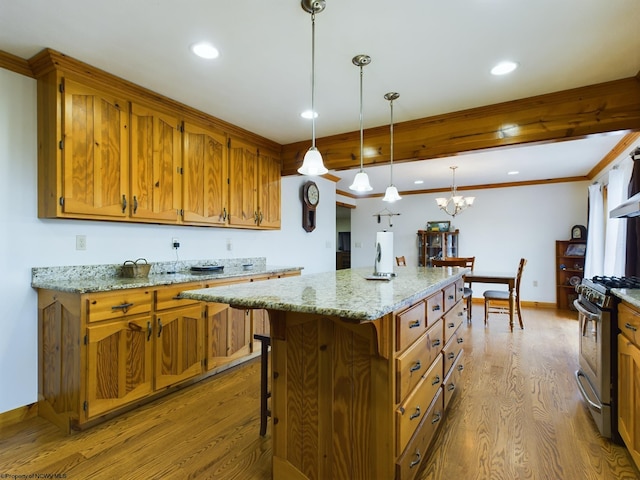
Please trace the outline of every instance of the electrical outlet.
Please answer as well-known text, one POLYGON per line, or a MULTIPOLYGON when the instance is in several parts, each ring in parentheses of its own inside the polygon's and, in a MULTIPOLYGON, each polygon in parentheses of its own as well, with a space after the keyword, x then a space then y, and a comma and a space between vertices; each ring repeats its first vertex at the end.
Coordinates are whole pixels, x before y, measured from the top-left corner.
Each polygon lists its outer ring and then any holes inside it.
POLYGON ((84 235, 76 235, 76 250, 86 250, 87 246, 86 240, 86 236, 84 235))
POLYGON ((172 238, 172 248, 174 249, 178 249, 180 247, 180 243, 178 238, 172 238))
POLYGON ((231 239, 227 239, 226 242, 226 247, 228 251, 232 251, 232 243, 231 239))

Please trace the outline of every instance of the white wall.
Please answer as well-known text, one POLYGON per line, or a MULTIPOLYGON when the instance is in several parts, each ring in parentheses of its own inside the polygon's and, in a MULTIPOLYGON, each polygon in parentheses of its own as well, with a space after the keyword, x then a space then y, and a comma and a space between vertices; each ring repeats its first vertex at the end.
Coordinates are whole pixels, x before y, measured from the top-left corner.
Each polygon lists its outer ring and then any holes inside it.
POLYGON ((127 259, 146 257, 150 262, 174 260, 175 254, 171 247, 171 238, 178 237, 181 243, 179 254, 181 259, 248 257, 265 256, 269 265, 303 266, 303 274, 335 269, 335 183, 321 178, 315 179, 321 193, 317 216, 317 229, 309 234, 301 226, 302 212, 300 193, 302 185, 307 179, 303 177, 287 177, 282 179, 282 228, 278 231, 262 231, 216 228, 163 226, 86 221, 37 219, 37 175, 36 84, 34 80, 0 68, 0 217, 1 233, 0 288, 3 311, 0 320, 0 413, 37 401, 37 293, 30 287, 31 267, 47 266, 120 263, 127 259), (87 236, 87 251, 75 251, 75 235, 87 236), (232 250, 227 250, 227 240, 231 240, 232 250))
MULTIPOLYGON (((417 230, 426 228, 426 221, 450 220, 453 228, 459 229, 459 256, 476 256, 475 269, 486 271, 515 271, 521 256, 528 260, 523 276, 521 294, 522 300, 555 303, 555 240, 569 240, 571 226, 576 224, 587 225, 587 182, 574 182, 533 186, 464 191, 465 195, 476 196, 474 206, 452 218, 437 208, 435 200, 436 194, 404 195, 402 200, 390 205, 382 202, 381 198, 357 200, 357 209, 352 210, 351 221, 352 267, 373 266, 376 231, 394 231, 394 256, 405 255, 408 265, 418 265, 417 230), (389 227, 388 217, 382 217, 379 225, 374 215, 385 208, 402 215, 392 217, 393 227, 389 227), (538 283, 537 287, 532 286, 534 281, 538 283)), ((482 291, 493 286, 477 284, 473 295, 482 298, 482 291)))

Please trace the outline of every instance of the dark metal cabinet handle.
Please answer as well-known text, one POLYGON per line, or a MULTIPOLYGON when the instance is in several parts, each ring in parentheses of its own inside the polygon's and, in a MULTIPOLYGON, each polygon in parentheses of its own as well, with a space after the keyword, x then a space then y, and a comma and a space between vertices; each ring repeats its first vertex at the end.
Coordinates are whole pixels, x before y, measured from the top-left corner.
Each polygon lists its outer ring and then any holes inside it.
POLYGON ((138 204, 137 198, 135 195, 133 198, 133 213, 135 214, 137 212, 138 204))
POLYGON ((421 413, 421 411, 420 406, 416 406, 415 412, 408 418, 411 420, 412 420, 416 418, 420 417, 421 413))
POLYGON ((629 322, 625 323, 625 328, 626 328, 634 332, 638 331, 637 330, 637 328, 629 323, 627 323, 629 322))
POLYGON ((420 320, 416 320, 409 323, 408 328, 416 328, 420 326, 421 324, 420 320))
POLYGON ((149 341, 152 335, 152 328, 151 323, 149 320, 147 323, 147 341, 149 341))
POLYGON ((457 368, 460 372, 464 370, 464 365, 459 365, 457 368))
POLYGON ((455 354, 454 352, 450 352, 447 356, 448 359, 452 359, 455 358, 455 354))
POLYGON ((436 347, 441 345, 441 340, 439 339, 436 340, 432 342, 432 347, 436 347))
POLYGON ((409 463, 409 468, 412 468, 420 463, 421 459, 421 455, 419 451, 416 451, 415 454, 416 458, 417 459, 409 463))
POLYGON ((432 311, 437 311, 441 309, 441 306, 440 305, 436 305, 432 307, 432 311))
POLYGON ((450 384, 447 386, 447 390, 449 391, 453 391, 455 388, 455 384, 450 384))
POLYGON ((112 306, 112 310, 122 310, 123 313, 127 313, 128 309, 134 305, 133 303, 123 303, 123 304, 112 306))
POLYGON ((223 217, 222 215, 223 220, 226 220, 227 218, 227 214, 226 207, 224 207, 223 210, 223 217))
POLYGON ((441 380, 439 375, 436 375, 433 381, 432 380, 432 385, 436 385, 436 384, 440 383, 441 380))
POLYGON ((457 341, 458 344, 463 343, 464 339, 463 341, 463 338, 458 338, 457 341))
POLYGON ((449 295, 448 298, 449 300, 453 300, 455 297, 454 295, 449 295))
POLYGON ((453 328, 455 325, 455 323, 453 322, 451 322, 447 324, 448 329, 449 328, 453 328))
POLYGON ((413 372, 421 369, 421 363, 422 362, 418 361, 410 368, 410 372, 413 372))
POLYGON ((125 213, 126 211, 127 204, 126 195, 123 194, 122 197, 122 213, 125 213))
POLYGON ((160 318, 158 318, 158 326, 159 328, 157 336, 159 338, 161 335, 163 328, 163 326, 160 318))
POLYGON ((431 423, 434 424, 441 420, 441 414, 440 412, 436 412, 433 417, 431 423))

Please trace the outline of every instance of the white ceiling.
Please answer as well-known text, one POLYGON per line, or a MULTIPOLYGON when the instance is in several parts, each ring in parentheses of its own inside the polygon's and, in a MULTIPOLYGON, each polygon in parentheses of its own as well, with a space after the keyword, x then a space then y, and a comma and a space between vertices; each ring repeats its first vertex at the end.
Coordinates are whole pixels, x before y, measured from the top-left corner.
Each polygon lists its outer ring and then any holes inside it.
MULTIPOLYGON (((326 0, 326 10, 316 16, 316 81, 317 137, 359 130, 359 69, 350 62, 354 54, 369 54, 373 62, 364 68, 363 118, 365 128, 389 124, 389 103, 382 97, 388 91, 399 91, 401 97, 394 102, 394 122, 399 122, 633 76, 640 72, 640 0, 401 0, 326 0), (509 76, 495 77, 488 73, 493 64, 505 59, 518 61, 521 67, 509 76)), ((300 118, 301 111, 310 108, 311 19, 296 0, 257 1, 253 0, 112 0, 100 2, 87 0, 0 0, 0 50, 28 59, 46 46, 285 145, 311 137, 310 121, 300 118), (202 39, 214 43, 221 52, 219 59, 205 61, 190 54, 189 45, 202 39)), ((394 180, 400 191, 444 187, 451 184, 450 165, 459 165, 456 175, 458 186, 586 175, 622 137, 600 135, 591 139, 457 156, 453 158, 395 165, 394 180), (506 178, 507 170, 520 170, 520 176, 506 178), (420 176, 426 184, 416 186, 412 182, 420 176)), ((388 182, 388 167, 367 168, 376 192, 381 193, 388 182)), ((355 172, 340 171, 338 189, 346 190, 355 172)))

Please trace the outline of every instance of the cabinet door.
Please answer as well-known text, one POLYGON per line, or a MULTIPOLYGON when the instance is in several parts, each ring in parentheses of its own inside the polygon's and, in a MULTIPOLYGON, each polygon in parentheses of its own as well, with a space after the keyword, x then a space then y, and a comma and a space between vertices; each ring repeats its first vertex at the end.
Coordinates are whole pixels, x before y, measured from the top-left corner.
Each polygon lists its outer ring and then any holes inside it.
POLYGON ((229 154, 229 224, 241 226, 257 226, 258 222, 257 199, 257 149, 248 143, 235 139, 231 139, 229 154))
POLYGON ((619 432, 636 464, 640 464, 640 415, 637 411, 640 407, 640 350, 629 340, 623 335, 618 334, 618 373, 619 377, 618 388, 619 403, 618 414, 618 426, 619 432))
POLYGON ((222 225, 226 224, 228 215, 228 167, 226 138, 224 134, 190 124, 185 123, 183 135, 183 220, 188 223, 222 225))
POLYGON ((180 195, 181 183, 180 174, 181 158, 179 121, 176 117, 158 112, 134 103, 131 108, 131 194, 130 210, 132 218, 171 222, 177 222, 180 205, 180 195))
POLYGON ((281 222, 281 193, 280 189, 281 185, 281 171, 280 160, 276 155, 260 152, 258 166, 258 190, 259 194, 258 199, 259 225, 264 228, 280 228, 281 222))
POLYGON ((153 388, 152 381, 152 324, 149 315, 131 320, 126 319, 118 321, 94 325, 87 327, 88 352, 87 371, 87 419, 109 411, 152 393, 153 388))
POLYGON ((202 307, 198 304, 193 306, 178 309, 155 315, 156 341, 154 369, 155 367, 155 389, 160 389, 190 378, 202 373, 202 340, 203 336, 201 319, 202 313, 202 307))
POLYGON ((129 114, 128 102, 106 93, 90 88, 64 77, 63 82, 62 122, 63 144, 61 182, 62 186, 61 199, 63 213, 117 217, 124 217, 127 213, 128 172, 129 142, 128 126, 129 114))
POLYGON ((251 318, 249 310, 231 308, 227 305, 211 303, 207 305, 205 326, 206 332, 206 341, 205 354, 207 370, 220 367, 250 353, 251 318))

